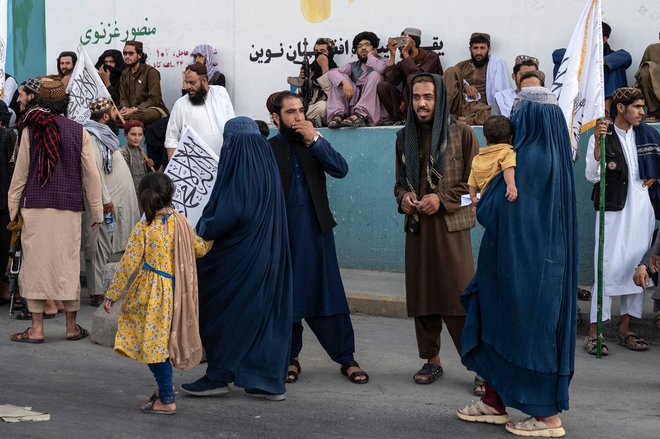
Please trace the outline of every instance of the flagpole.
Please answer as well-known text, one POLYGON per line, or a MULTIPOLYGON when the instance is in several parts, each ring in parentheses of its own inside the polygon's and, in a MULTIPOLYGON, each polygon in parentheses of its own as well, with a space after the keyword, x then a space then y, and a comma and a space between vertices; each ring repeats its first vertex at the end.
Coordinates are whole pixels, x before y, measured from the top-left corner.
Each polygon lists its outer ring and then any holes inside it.
POLYGON ((600 191, 599 204, 599 241, 598 248, 597 297, 597 345, 596 354, 597 358, 602 358, 603 342, 603 327, 602 316, 603 294, 603 265, 604 243, 605 205, 606 178, 605 143, 605 136, 603 133, 598 141, 600 142, 600 178, 599 187, 600 191))

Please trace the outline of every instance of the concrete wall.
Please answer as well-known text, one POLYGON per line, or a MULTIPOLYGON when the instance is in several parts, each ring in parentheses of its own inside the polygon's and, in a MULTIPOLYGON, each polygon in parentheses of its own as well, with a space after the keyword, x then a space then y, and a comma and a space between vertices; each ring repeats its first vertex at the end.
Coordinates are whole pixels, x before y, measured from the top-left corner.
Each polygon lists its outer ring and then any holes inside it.
POLYGON ((10 11, 9 17, 13 18, 9 27, 10 37, 8 38, 10 42, 9 49, 12 62, 12 70, 6 69, 11 74, 20 82, 32 77, 46 74, 46 50, 45 27, 45 0, 10 0, 8 7, 10 11))
MULTIPOLYGON (((341 267, 350 268, 387 271, 403 271, 404 264, 403 255, 404 234, 401 215, 397 213, 397 207, 393 196, 395 157, 395 134, 398 127, 385 128, 368 128, 356 130, 335 130, 321 129, 322 133, 344 157, 349 165, 349 174, 342 180, 329 179, 330 202, 338 224, 335 230, 338 254, 341 267)), ((574 168, 578 213, 580 248, 580 283, 590 284, 593 280, 594 225, 596 213, 590 198, 592 187, 584 177, 585 157, 588 137, 583 135, 580 145, 580 157, 574 168)), ((472 231, 473 251, 476 258, 482 232, 478 225, 472 231)), ((481 145, 485 145, 481 127, 474 127, 481 145)), ((660 124, 654 124, 656 129, 660 132, 660 124)))

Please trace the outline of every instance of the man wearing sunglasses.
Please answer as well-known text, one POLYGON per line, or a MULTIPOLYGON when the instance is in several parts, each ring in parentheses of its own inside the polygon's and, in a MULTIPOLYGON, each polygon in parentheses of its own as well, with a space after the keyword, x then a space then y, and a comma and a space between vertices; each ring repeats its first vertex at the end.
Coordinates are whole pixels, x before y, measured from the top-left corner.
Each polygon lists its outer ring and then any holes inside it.
POLYGON ((143 51, 143 43, 138 41, 126 41, 123 52, 124 60, 128 68, 123 71, 120 81, 120 113, 124 119, 136 119, 142 121, 145 126, 169 115, 162 98, 159 72, 153 67, 146 64, 147 55, 143 51))

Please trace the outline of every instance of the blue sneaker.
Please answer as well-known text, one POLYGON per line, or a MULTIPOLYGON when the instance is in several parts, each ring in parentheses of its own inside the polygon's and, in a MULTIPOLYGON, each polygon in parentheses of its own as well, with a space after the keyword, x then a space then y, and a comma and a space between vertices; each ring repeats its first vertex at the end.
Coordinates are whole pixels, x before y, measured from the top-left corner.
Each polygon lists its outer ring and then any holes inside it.
POLYGON ((219 381, 212 381, 205 375, 193 383, 183 384, 179 387, 187 394, 195 396, 205 396, 224 395, 229 393, 229 389, 227 383, 219 381))

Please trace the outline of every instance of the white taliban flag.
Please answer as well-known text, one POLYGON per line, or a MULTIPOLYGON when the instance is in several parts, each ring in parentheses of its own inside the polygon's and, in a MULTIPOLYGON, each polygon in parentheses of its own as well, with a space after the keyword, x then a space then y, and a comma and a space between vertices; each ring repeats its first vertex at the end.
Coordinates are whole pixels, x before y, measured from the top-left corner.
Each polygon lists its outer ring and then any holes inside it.
POLYGON ((601 0, 588 0, 573 33, 552 86, 552 91, 557 97, 569 129, 573 156, 573 161, 577 160, 580 134, 593 127, 598 119, 604 116, 604 81, 601 0))
POLYGON ((82 45, 78 45, 77 54, 78 59, 73 71, 66 90, 70 99, 67 111, 69 119, 82 123, 90 118, 89 102, 101 97, 112 99, 91 60, 85 51, 82 45))
POLYGON ((5 78, 5 69, 7 54, 7 31, 8 27, 7 18, 7 6, 8 8, 7 0, 0 0, 0 48, 0 99, 4 99, 5 95, 5 90, 4 86, 5 78))

